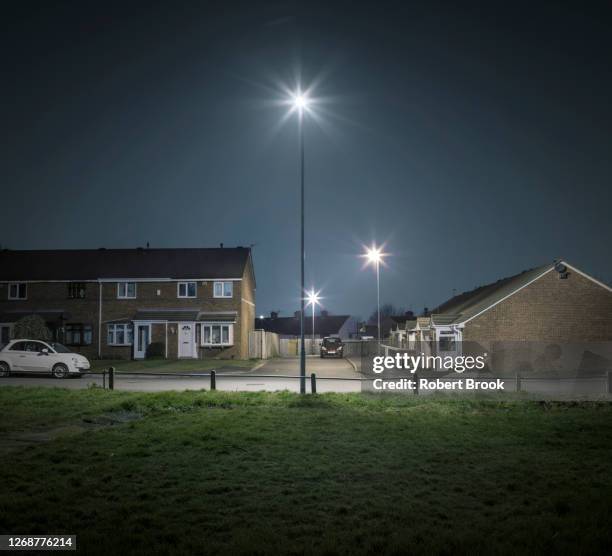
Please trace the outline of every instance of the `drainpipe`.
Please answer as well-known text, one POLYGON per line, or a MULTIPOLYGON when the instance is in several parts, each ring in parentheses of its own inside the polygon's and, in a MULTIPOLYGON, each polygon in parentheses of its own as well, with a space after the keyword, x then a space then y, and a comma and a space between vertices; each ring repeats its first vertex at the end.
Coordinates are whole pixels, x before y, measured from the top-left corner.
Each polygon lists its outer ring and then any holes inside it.
POLYGON ((99 286, 99 304, 98 327, 98 358, 101 358, 101 349, 102 327, 102 282, 98 280, 99 286))

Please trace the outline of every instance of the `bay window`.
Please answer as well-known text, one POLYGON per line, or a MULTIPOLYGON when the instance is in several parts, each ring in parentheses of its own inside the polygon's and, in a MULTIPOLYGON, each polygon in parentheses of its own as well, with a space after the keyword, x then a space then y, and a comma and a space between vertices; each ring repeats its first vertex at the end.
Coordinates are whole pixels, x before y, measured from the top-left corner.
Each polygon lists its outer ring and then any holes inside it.
POLYGON ((132 345, 133 341, 133 324, 109 324, 107 327, 107 344, 110 345, 121 346, 132 345))
POLYGON ((221 346, 229 346, 233 345, 233 324, 214 324, 201 324, 201 345, 204 346, 214 347, 221 346))
POLYGON ((71 346, 76 346, 91 345, 93 338, 93 329, 91 324, 73 323, 69 323, 64 326, 64 344, 71 346))

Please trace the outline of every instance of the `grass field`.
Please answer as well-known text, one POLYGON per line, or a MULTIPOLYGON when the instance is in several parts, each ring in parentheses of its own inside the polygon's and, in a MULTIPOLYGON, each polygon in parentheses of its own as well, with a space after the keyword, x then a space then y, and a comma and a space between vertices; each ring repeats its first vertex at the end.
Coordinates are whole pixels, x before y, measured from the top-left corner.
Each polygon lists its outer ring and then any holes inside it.
POLYGON ((171 372, 176 373, 205 372, 214 369, 234 367, 238 369, 249 369, 255 365, 258 361, 254 360, 232 360, 228 359, 224 360, 208 359, 199 360, 189 359, 182 360, 160 359, 147 359, 143 360, 94 360, 90 361, 92 371, 100 371, 113 366, 117 372, 171 372))
POLYGON ((550 403, 420 399, 353 394, 298 397, 294 394, 199 392, 144 394, 91 389, 82 391, 7 387, 0 388, 1 485, 0 528, 3 533, 75 533, 85 554, 319 554, 584 553, 609 553, 612 543, 612 405, 608 403, 550 403))

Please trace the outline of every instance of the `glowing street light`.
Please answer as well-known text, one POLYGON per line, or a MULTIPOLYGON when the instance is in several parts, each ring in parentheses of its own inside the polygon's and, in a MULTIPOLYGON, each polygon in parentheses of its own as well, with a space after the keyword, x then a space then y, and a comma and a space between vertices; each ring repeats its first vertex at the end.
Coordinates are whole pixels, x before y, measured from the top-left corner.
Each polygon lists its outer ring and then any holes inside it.
POLYGON ((304 330, 305 290, 305 252, 304 229, 304 199, 305 195, 304 178, 304 143, 303 120, 304 113, 308 111, 310 101, 308 95, 299 89, 292 93, 289 100, 292 107, 292 111, 298 111, 300 167, 301 218, 300 249, 301 272, 300 293, 300 338, 301 342, 300 355, 300 393, 305 394, 306 390, 306 359, 304 330))
POLYGON ((377 294, 377 322, 378 340, 379 350, 381 343, 381 330, 380 307, 380 264, 383 260, 386 254, 382 252, 382 249, 374 244, 370 248, 366 248, 366 253, 362 256, 366 258, 367 263, 375 266, 376 272, 377 294))
POLYGON ((315 352, 315 308, 319 303, 320 299, 319 292, 315 292, 312 288, 309 293, 308 291, 307 298, 308 304, 312 306, 312 349, 313 355, 315 352))
POLYGON ((300 112, 300 113, 308 108, 309 102, 308 96, 302 93, 298 92, 293 95, 292 101, 294 109, 300 112))

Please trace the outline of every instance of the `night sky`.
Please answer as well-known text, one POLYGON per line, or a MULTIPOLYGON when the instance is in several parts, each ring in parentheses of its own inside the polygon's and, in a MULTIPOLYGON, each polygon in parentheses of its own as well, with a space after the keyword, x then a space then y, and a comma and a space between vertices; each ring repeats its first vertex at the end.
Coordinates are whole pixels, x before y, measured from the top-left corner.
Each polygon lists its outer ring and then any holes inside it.
POLYGON ((306 212, 307 284, 321 288, 327 310, 367 317, 376 306, 373 269, 362 270, 362 244, 384 243, 389 256, 381 275, 381 300, 421 312, 458 292, 562 257, 609 284, 612 280, 611 238, 612 18, 608 8, 554 3, 497 5, 416 3, 237 3, 29 2, 2 12, 2 136, 0 244, 13 249, 44 248, 159 247, 254 245, 258 314, 277 309, 287 316, 297 307, 299 292, 299 184, 296 118, 284 119, 283 87, 292 87, 298 78, 317 100, 317 119, 306 118, 306 212))

